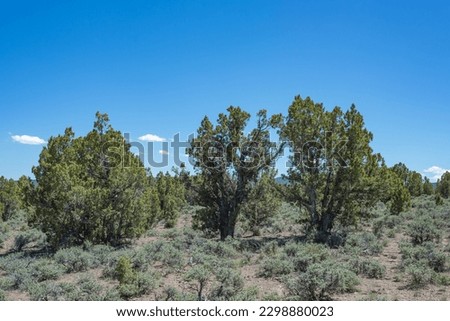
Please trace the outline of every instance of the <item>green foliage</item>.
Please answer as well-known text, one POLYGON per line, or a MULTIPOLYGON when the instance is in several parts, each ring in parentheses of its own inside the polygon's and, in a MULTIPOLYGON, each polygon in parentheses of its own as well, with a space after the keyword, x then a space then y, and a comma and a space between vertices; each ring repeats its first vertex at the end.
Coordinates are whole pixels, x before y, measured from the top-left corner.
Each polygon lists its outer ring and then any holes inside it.
POLYGON ((150 190, 145 170, 137 157, 130 150, 130 146, 125 140, 120 132, 113 129, 106 114, 96 113, 97 119, 94 125, 94 129, 85 136, 76 138, 71 128, 66 129, 64 135, 50 138, 48 144, 41 152, 38 166, 33 168, 37 183, 30 200, 37 210, 29 219, 32 224, 38 226, 47 234, 49 242, 56 248, 71 245, 80 245, 87 240, 95 244, 102 243, 114 245, 142 234, 151 219, 150 190))
POLYGON ((7 290, 12 289, 27 290, 36 283, 45 281, 58 279, 64 273, 64 267, 47 258, 38 259, 34 259, 24 255, 23 253, 17 253, 1 258, 0 263, 0 270, 4 270, 6 273, 5 277, 0 279, 0 288, 7 290))
POLYGON ((2 290, 0 288, 0 301, 6 301, 6 293, 2 290))
POLYGON ((389 229, 391 232, 395 228, 401 225, 402 220, 399 216, 395 215, 384 215, 380 217, 379 217, 373 221, 372 230, 375 236, 380 237, 381 237, 386 229, 389 229))
POLYGON ((151 293, 158 285, 158 275, 152 271, 150 272, 137 272, 133 269, 131 261, 127 256, 121 256, 118 261, 115 270, 115 276, 119 281, 118 291, 121 297, 125 299, 142 296, 142 295, 151 293))
POLYGON ((268 119, 266 110, 260 111, 257 116, 257 126, 246 135, 246 127, 251 115, 237 107, 228 107, 228 114, 219 114, 216 127, 213 125, 207 117, 203 119, 197 133, 197 137, 192 140, 187 151, 195 161, 194 167, 198 174, 198 198, 197 203, 204 208, 196 213, 195 220, 195 226, 203 230, 207 230, 213 233, 219 231, 221 239, 234 236, 236 223, 242 206, 248 198, 254 184, 259 177, 273 162, 281 152, 281 148, 274 153, 270 139, 270 129, 279 127, 282 119, 281 115, 276 115, 268 119))
POLYGON ((42 231, 35 229, 29 229, 16 235, 14 242, 14 251, 21 251, 25 248, 30 249, 38 249, 36 250, 43 249, 47 245, 46 241, 47 237, 42 231))
POLYGON ((429 284, 433 283, 434 278, 436 273, 429 267, 421 262, 417 262, 407 266, 406 271, 409 278, 408 282, 410 287, 415 289, 422 288, 429 284))
POLYGON ((343 265, 332 261, 324 261, 324 262, 311 265, 305 272, 296 277, 286 279, 286 284, 290 298, 294 300, 316 301, 321 300, 330 300, 332 295, 341 293, 350 292, 354 290, 359 281, 355 273, 343 265))
POLYGON ((410 196, 417 197, 423 194, 423 183, 421 174, 417 172, 409 170, 406 165, 402 163, 399 163, 394 165, 391 169, 396 175, 400 180, 401 184, 409 191, 410 196))
POLYGON ((402 256, 402 266, 405 268, 411 265, 418 263, 425 264, 430 268, 436 272, 442 272, 446 271, 447 267, 447 255, 443 252, 436 248, 436 244, 428 242, 417 246, 414 246, 408 243, 401 244, 400 248, 402 256))
POLYGON ((197 295, 197 301, 201 301, 205 300, 204 293, 205 289, 207 285, 211 280, 213 276, 212 272, 207 266, 203 265, 198 265, 188 270, 184 276, 184 279, 189 282, 193 283, 193 287, 195 288, 197 295))
POLYGON ((9 179, 9 180, 2 176, 0 178, 0 221, 6 221, 12 218, 21 207, 22 206, 21 193, 19 186, 15 180, 9 179))
POLYGON ((381 279, 385 276, 386 272, 386 268, 380 263, 376 260, 364 258, 357 257, 351 260, 350 263, 352 270, 359 275, 363 275, 369 278, 374 279, 381 279))
POLYGON ((428 177, 424 177, 424 180, 422 190, 424 195, 433 195, 434 191, 434 190, 433 186, 428 177))
POLYGON ((391 214, 398 214, 404 211, 410 207, 411 198, 410 194, 406 188, 404 186, 398 185, 396 189, 394 191, 391 197, 391 203, 390 210, 391 214))
POLYGON ((50 280, 55 280, 59 278, 65 271, 64 266, 58 264, 51 260, 47 259, 43 259, 35 261, 29 265, 29 270, 32 277, 34 281, 39 282, 50 280))
POLYGON ((442 175, 442 178, 437 181, 436 192, 437 194, 446 199, 449 198, 450 194, 450 172, 447 172, 442 175))
POLYGON ((286 254, 282 253, 273 257, 268 257, 262 260, 260 266, 260 270, 258 274, 259 276, 267 278, 280 276, 284 275, 289 274, 294 271, 294 263, 290 260, 286 254))
POLYGON ((125 299, 129 299, 134 297, 138 297, 147 294, 151 293, 158 285, 158 276, 153 273, 148 273, 138 272, 134 275, 134 279, 130 279, 125 282, 121 282, 118 288, 120 296, 125 299))
POLYGON ((119 258, 116 268, 116 272, 117 278, 121 284, 124 283, 128 284, 133 283, 136 277, 135 271, 133 270, 131 262, 129 258, 124 256, 123 256, 119 258))
POLYGON ((54 256, 54 260, 58 263, 62 264, 65 268, 67 273, 77 272, 89 270, 88 269, 95 266, 95 260, 93 256, 89 253, 85 251, 78 247, 71 247, 73 248, 62 249, 56 252, 54 256))
POLYGON ((276 187, 275 177, 276 173, 275 171, 268 171, 263 173, 250 192, 247 200, 242 207, 241 211, 244 230, 252 232, 254 236, 259 236, 261 228, 270 224, 270 220, 281 206, 281 197, 276 187))
POLYGON ((431 242, 436 241, 440 239, 440 233, 434 222, 433 218, 428 215, 422 215, 414 219, 415 220, 408 225, 407 235, 411 237, 411 242, 416 245, 422 244, 426 242, 431 242))
POLYGON ((165 225, 170 228, 175 226, 177 220, 180 214, 181 209, 185 203, 184 188, 183 184, 179 177, 173 177, 168 173, 164 174, 161 172, 159 172, 155 179, 156 190, 158 194, 159 208, 159 219, 165 220, 165 225))
POLYGON ((118 300, 119 296, 115 292, 103 287, 90 275, 83 275, 74 283, 49 281, 31 284, 28 290, 31 300, 38 301, 90 301, 113 300, 118 300))
POLYGON ((244 288, 242 290, 236 291, 238 292, 231 297, 230 296, 230 300, 235 301, 258 301, 258 299, 259 291, 257 287, 253 286, 250 287, 244 288))
POLYGON ((380 254, 383 249, 383 245, 381 241, 372 233, 368 232, 361 232, 352 234, 347 237, 344 249, 346 252, 361 255, 371 256, 380 254))
POLYGON ((371 207, 379 198, 379 192, 382 180, 379 176, 379 171, 382 159, 380 155, 374 154, 370 146, 372 135, 365 127, 362 115, 356 109, 354 105, 345 113, 337 106, 331 111, 326 111, 322 104, 315 103, 308 97, 304 99, 297 95, 288 112, 287 122, 282 132, 282 138, 290 142, 290 146, 293 152, 290 158, 292 166, 288 171, 288 175, 290 183, 288 187, 290 199, 308 212, 310 228, 316 230, 318 241, 327 241, 336 219, 345 225, 356 224, 366 209, 371 207))
POLYGON ((300 272, 305 272, 310 265, 322 262, 329 258, 330 258, 330 253, 326 246, 321 244, 301 244, 290 242, 284 247, 284 251, 293 264, 295 271, 300 272))
POLYGON ((441 206, 445 204, 444 203, 442 196, 440 194, 436 194, 435 197, 435 203, 437 206, 441 206))
POLYGON ((242 277, 238 271, 233 269, 224 267, 216 271, 216 283, 211 292, 210 297, 211 300, 220 301, 229 301, 235 299, 238 295, 243 290, 244 286, 244 281, 242 277))

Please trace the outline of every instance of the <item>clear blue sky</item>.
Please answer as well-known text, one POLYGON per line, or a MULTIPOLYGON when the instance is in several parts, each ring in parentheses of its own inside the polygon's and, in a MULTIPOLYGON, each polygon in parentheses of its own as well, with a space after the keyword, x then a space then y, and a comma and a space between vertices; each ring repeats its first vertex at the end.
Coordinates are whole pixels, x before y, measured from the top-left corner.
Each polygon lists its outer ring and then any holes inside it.
POLYGON ((0 175, 16 178, 23 174, 31 176, 31 166, 36 164, 42 145, 22 144, 62 133, 67 126, 72 126, 77 134, 84 134, 91 129, 95 112, 99 110, 109 114, 114 127, 130 134, 134 141, 147 133, 170 139, 178 131, 183 136, 195 131, 205 113, 213 118, 230 105, 238 105, 252 113, 263 107, 274 113, 285 112, 295 95, 309 96, 331 108, 337 105, 347 109, 353 102, 364 115, 367 127, 374 133, 373 148, 384 156, 389 166, 400 161, 420 172, 435 165, 429 177, 450 166, 450 4, 445 1, 212 1, 24 1, 0 1, 0 175))

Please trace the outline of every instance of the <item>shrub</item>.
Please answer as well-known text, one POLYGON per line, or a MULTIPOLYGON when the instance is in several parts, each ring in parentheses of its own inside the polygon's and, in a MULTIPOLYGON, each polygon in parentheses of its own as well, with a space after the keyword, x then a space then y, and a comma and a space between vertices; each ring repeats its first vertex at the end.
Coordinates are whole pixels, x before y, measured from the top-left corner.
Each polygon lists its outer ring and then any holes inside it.
POLYGON ((150 274, 138 272, 139 273, 135 273, 133 279, 128 279, 127 282, 121 282, 118 288, 120 296, 125 299, 128 299, 141 296, 150 293, 156 288, 158 284, 156 274, 150 274))
POLYGON ((90 247, 89 246, 88 251, 92 256, 95 259, 96 265, 102 265, 107 264, 111 254, 114 250, 115 249, 111 247, 106 245, 94 245, 90 247))
POLYGON ((55 253, 54 258, 55 261, 63 265, 66 269, 66 273, 78 272, 87 270, 95 265, 95 260, 93 256, 89 253, 84 251, 78 247, 71 248, 63 249, 55 253))
POLYGON ((0 301, 6 301, 6 293, 2 290, 0 288, 0 301))
POLYGON ((352 268, 355 273, 360 274, 372 279, 381 279, 385 276, 386 272, 386 268, 382 264, 375 260, 371 259, 363 259, 357 258, 349 262, 352 268))
POLYGON ((265 294, 263 298, 262 297, 262 301, 283 301, 283 299, 278 293, 274 292, 270 292, 266 294, 265 294))
POLYGON ((383 251, 383 245, 377 238, 373 233, 367 232, 362 232, 360 233, 352 234, 347 238, 344 250, 349 253, 353 253, 359 255, 366 255, 370 256, 377 255, 383 251))
POLYGON ((277 253, 279 250, 279 246, 277 242, 276 241, 272 241, 265 244, 264 245, 261 249, 261 253, 269 256, 277 254, 277 253))
POLYGON ((48 280, 55 280, 59 278, 63 274, 65 269, 62 265, 58 264, 51 260, 47 259, 43 259, 34 262, 31 264, 29 269, 31 273, 31 275, 35 281, 40 282, 48 280))
POLYGON ((47 244, 46 239, 47 241, 47 237, 42 231, 35 229, 31 229, 20 233, 15 237, 14 244, 14 250, 19 252, 26 248, 40 249, 44 248, 47 244))
POLYGON ((70 293, 67 299, 73 301, 98 301, 103 299, 103 287, 90 275, 84 275, 79 278, 76 284, 76 290, 70 293))
POLYGON ((154 273, 149 273, 137 272, 133 270, 131 262, 128 257, 123 256, 118 259, 116 270, 116 276, 120 283, 118 288, 119 294, 123 299, 128 299, 150 293, 154 289, 156 288, 157 284, 158 276, 154 273))
POLYGON ((288 291, 291 299, 298 300, 329 300, 333 294, 348 292, 353 291, 355 287, 359 282, 356 274, 342 264, 330 261, 326 261, 321 263, 317 263, 310 266, 307 271, 294 278, 290 278, 286 280, 288 291))
POLYGON ((131 262, 129 258, 124 256, 121 256, 118 261, 117 265, 115 269, 117 278, 120 283, 133 283, 136 276, 131 264, 131 262))
POLYGON ((422 288, 427 285, 433 283, 433 279, 435 275, 435 273, 431 268, 424 264, 420 262, 415 263, 411 264, 406 268, 406 272, 409 277, 409 286, 416 289, 418 288, 422 288))
POLYGON ((163 248, 160 254, 159 261, 165 265, 172 268, 180 268, 184 265, 183 252, 177 249, 171 245, 170 244, 166 244, 163 248))
POLYGON ((440 239, 440 234, 434 223, 433 219, 429 216, 422 216, 415 219, 408 227, 407 233, 411 238, 412 243, 416 245, 422 244, 426 242, 431 242, 436 241, 440 239))
POLYGON ((286 254, 283 253, 274 257, 268 257, 264 259, 261 263, 259 272, 258 276, 266 278, 275 277, 284 275, 292 273, 294 270, 294 265, 293 263, 286 254))
POLYGON ((53 281, 45 281, 47 282, 34 283, 28 288, 28 292, 31 300, 36 301, 60 301, 67 300, 67 296, 71 296, 69 295, 76 290, 74 285, 67 283, 57 283, 53 281))
POLYGON ((330 256, 328 248, 325 245, 321 244, 310 243, 306 244, 299 244, 291 242, 284 247, 284 251, 294 264, 294 270, 301 272, 305 272, 310 265, 316 263, 326 260, 330 256))
POLYGON ((13 254, 0 258, 0 269, 4 270, 6 273, 7 282, 5 279, 4 284, 8 284, 9 289, 20 289, 22 290, 27 288, 29 284, 33 282, 32 271, 31 267, 32 260, 21 253, 16 253, 18 254, 13 254))
POLYGON ((437 250, 434 243, 427 242, 422 244, 421 246, 413 246, 410 244, 406 244, 404 243, 400 245, 400 249, 402 256, 402 266, 405 267, 412 264, 419 262, 424 262, 432 269, 437 272, 442 272, 446 270, 447 262, 447 255, 441 251, 437 250))
POLYGON ((8 290, 12 288, 14 284, 11 278, 7 276, 0 278, 0 290, 8 290))
POLYGON ((197 301, 201 301, 205 300, 204 292, 207 284, 211 281, 213 275, 210 269, 201 265, 199 265, 192 268, 185 273, 184 278, 187 281, 193 283, 193 286, 196 291, 197 295, 197 301))
POLYGON ((252 287, 244 288, 238 292, 230 298, 230 300, 235 301, 257 301, 259 292, 258 288, 254 286, 250 286, 252 287))
POLYGON ((402 220, 399 216, 395 215, 384 215, 374 220, 372 228, 373 233, 378 237, 381 237, 383 234, 385 229, 393 229, 400 225, 402 221, 402 220))
POLYGON ((165 286, 163 290, 163 295, 162 300, 165 301, 177 301, 178 296, 179 298, 179 293, 178 289, 172 286, 165 286))
POLYGON ((223 268, 216 271, 216 276, 217 284, 213 288, 211 292, 211 300, 218 300, 229 301, 235 296, 242 291, 244 285, 244 281, 239 271, 234 270, 230 268, 223 268))

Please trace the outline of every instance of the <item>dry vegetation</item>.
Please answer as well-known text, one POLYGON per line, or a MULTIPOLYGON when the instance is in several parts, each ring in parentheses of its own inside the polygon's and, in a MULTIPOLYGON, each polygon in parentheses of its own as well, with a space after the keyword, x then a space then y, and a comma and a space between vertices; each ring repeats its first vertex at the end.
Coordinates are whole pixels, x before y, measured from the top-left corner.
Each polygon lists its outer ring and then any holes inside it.
POLYGON ((237 228, 236 238, 223 241, 208 238, 191 228, 192 215, 197 209, 192 207, 186 208, 174 228, 166 228, 162 224, 131 244, 118 248, 87 243, 80 247, 73 247, 52 252, 47 249, 44 235, 36 230, 30 230, 21 216, 1 224, 0 281, 0 298, 4 300, 326 300, 447 300, 449 295, 450 275, 448 266, 450 228, 450 201, 436 207, 433 196, 422 196, 414 199, 412 209, 397 215, 391 215, 382 203, 370 211, 372 218, 362 220, 357 229, 349 230, 338 228, 329 245, 312 243, 303 232, 303 226, 297 222, 298 215, 294 207, 284 203, 259 236, 249 236, 237 228))

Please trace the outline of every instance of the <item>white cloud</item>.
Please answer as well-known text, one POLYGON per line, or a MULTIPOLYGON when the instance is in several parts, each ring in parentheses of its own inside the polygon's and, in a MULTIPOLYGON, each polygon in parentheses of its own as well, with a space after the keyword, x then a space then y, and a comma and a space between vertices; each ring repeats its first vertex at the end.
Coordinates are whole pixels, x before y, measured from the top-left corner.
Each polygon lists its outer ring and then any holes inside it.
POLYGON ((164 155, 169 155, 169 152, 165 150, 159 150, 159 154, 164 155))
POLYGON ((34 145, 38 145, 45 144, 46 142, 46 141, 36 136, 22 135, 12 135, 11 138, 16 142, 23 144, 34 145))
POLYGON ((142 141, 153 142, 164 142, 167 140, 164 138, 160 137, 156 135, 151 134, 147 134, 138 138, 142 141))
POLYGON ((450 169, 445 169, 438 166, 433 166, 429 168, 424 170, 424 174, 425 172, 427 177, 428 176, 432 182, 436 182, 437 180, 441 178, 442 175, 446 172, 450 172, 450 169))

